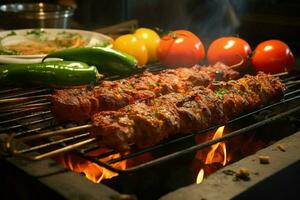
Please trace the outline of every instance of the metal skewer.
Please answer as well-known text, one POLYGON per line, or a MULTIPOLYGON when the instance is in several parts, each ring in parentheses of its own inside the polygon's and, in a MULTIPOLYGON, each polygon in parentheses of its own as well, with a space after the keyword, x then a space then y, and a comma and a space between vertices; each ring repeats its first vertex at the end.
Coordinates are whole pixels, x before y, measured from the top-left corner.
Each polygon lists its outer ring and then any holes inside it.
POLYGON ((284 76, 290 74, 287 72, 284 72, 280 73, 272 74, 272 76, 281 77, 279 76, 284 76))
POLYGON ((43 138, 57 135, 70 134, 68 133, 73 133, 81 131, 87 131, 94 127, 92 124, 85 124, 87 125, 78 126, 70 128, 59 130, 42 133, 38 135, 27 136, 19 139, 18 140, 22 142, 25 142, 41 138, 43 138))
POLYGON ((38 155, 34 156, 29 156, 25 154, 18 154, 22 157, 26 158, 30 160, 39 160, 44 158, 53 156, 69 151, 79 147, 95 141, 98 139, 96 138, 91 138, 84 140, 67 146, 57 149, 38 155))
POLYGON ((16 150, 15 149, 14 154, 18 154, 31 152, 34 151, 51 146, 61 143, 70 141, 76 139, 81 138, 87 136, 88 136, 91 134, 88 132, 86 133, 80 134, 70 137, 60 139, 56 140, 46 143, 40 145, 34 146, 31 147, 26 149, 16 150))

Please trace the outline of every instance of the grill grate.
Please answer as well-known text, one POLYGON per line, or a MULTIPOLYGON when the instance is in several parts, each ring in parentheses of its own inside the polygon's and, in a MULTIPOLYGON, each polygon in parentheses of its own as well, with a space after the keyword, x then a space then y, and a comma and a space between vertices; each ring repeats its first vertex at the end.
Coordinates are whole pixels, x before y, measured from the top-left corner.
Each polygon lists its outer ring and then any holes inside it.
MULTIPOLYGON (((89 156, 88 153, 103 146, 97 138, 92 137, 88 130, 93 126, 88 123, 84 124, 76 123, 60 123, 55 120, 49 109, 50 102, 48 102, 46 97, 49 96, 52 90, 47 88, 33 88, 29 89, 15 88, 0 91, 0 103, 1 107, 0 112, 0 133, 2 144, 2 151, 5 157, 11 155, 23 157, 32 160, 37 160, 48 157, 57 155, 72 150, 77 155, 95 163, 112 171, 120 173, 130 173, 138 171, 184 155, 194 151, 200 150, 219 142, 228 140, 238 135, 250 133, 249 131, 265 125, 279 119, 300 111, 300 90, 297 84, 290 84, 290 85, 283 101, 278 102, 241 116, 230 121, 226 126, 233 124, 266 110, 279 109, 282 111, 279 115, 278 112, 266 119, 234 131, 219 138, 199 144, 194 144, 190 146, 179 149, 175 151, 129 168, 122 170, 111 166, 111 164, 136 157, 146 153, 151 153, 156 151, 165 149, 173 145, 181 144, 193 138, 198 134, 203 134, 218 128, 218 126, 214 126, 199 132, 169 139, 157 145, 139 150, 134 151, 128 154, 103 162, 98 159, 118 153, 113 150, 97 156, 89 156), (286 110, 286 105, 293 104, 292 108, 286 110)), ((288 83, 299 78, 299 74, 295 74, 284 78, 284 82, 288 83)), ((153 66, 152 71, 160 71, 153 66)), ((112 80, 117 77, 111 77, 112 80)))

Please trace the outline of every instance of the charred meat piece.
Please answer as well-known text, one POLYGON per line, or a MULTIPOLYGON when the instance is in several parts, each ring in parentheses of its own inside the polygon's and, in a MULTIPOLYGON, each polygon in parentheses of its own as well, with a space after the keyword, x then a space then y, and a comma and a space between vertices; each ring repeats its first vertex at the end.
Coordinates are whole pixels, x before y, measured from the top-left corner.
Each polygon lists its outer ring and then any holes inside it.
POLYGON ((92 117, 92 121, 95 126, 94 133, 102 139, 109 146, 120 151, 129 150, 131 144, 135 144, 137 147, 141 148, 153 145, 168 137, 173 134, 183 134, 207 128, 214 125, 222 124, 246 111, 252 110, 261 106, 277 100, 283 97, 285 87, 278 78, 261 73, 255 76, 246 76, 236 81, 222 82, 210 84, 208 87, 199 86, 194 88, 185 94, 181 93, 172 93, 142 102, 138 102, 124 107, 117 111, 104 111, 96 113, 92 117))
POLYGON ((52 110, 56 117, 61 120, 79 121, 89 119, 92 114, 99 111, 104 111, 117 110, 138 100, 153 98, 173 92, 180 93, 185 93, 191 89, 192 87, 201 85, 206 86, 210 83, 215 80, 216 74, 221 72, 221 78, 226 81, 239 78, 239 73, 229 68, 225 65, 221 63, 218 63, 213 66, 206 67, 202 66, 196 66, 189 68, 166 69, 157 74, 153 74, 149 72, 145 72, 139 76, 135 76, 125 79, 114 81, 105 81, 99 86, 90 91, 83 89, 55 90, 55 93, 49 98, 53 105, 52 110))

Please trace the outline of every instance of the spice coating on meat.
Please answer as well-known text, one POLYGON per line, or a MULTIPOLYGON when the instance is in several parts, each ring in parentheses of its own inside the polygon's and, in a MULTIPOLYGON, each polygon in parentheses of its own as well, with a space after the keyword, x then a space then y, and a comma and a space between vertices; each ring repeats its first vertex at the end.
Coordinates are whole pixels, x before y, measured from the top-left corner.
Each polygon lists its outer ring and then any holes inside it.
POLYGON ((168 137, 173 134, 183 134, 207 128, 214 125, 222 124, 246 111, 252 110, 261 106, 277 100, 283 97, 285 87, 278 78, 263 73, 259 73, 255 76, 246 76, 236 81, 213 83, 206 87, 201 86, 196 87, 184 94, 176 93, 172 93, 142 102, 138 102, 124 107, 117 111, 99 112, 92 116, 92 121, 95 126, 94 132, 97 136, 101 136, 104 142, 109 146, 120 151, 129 150, 132 143, 141 148, 153 145, 168 137))
POLYGON ((221 72, 221 80, 229 80, 239 78, 239 73, 229 68, 225 65, 221 63, 218 63, 213 66, 206 67, 202 66, 196 66, 189 68, 166 69, 157 74, 153 74, 149 72, 145 72, 139 76, 135 76, 125 79, 114 81, 105 81, 99 86, 90 91, 82 89, 56 90, 54 94, 49 98, 53 105, 52 107, 52 111, 58 119, 76 121, 85 120, 89 119, 92 114, 99 111, 108 111, 117 110, 136 101, 151 98, 153 98, 173 92, 180 93, 185 93, 195 86, 206 86, 214 80, 216 76, 216 72, 221 72))

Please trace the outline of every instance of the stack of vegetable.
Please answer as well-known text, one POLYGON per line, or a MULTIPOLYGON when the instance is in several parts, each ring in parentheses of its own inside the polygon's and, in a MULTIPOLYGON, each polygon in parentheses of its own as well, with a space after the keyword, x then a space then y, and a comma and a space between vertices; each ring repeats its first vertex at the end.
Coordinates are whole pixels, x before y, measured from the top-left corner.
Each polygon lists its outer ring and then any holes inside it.
POLYGON ((204 45, 199 37, 190 31, 186 30, 178 30, 172 31, 164 35, 160 38, 154 30, 147 28, 140 28, 135 31, 135 33, 123 35, 116 39, 113 45, 114 49, 127 53, 135 57, 138 61, 138 65, 142 66, 146 64, 157 60, 162 64, 167 67, 173 68, 178 67, 190 67, 205 61, 205 57, 206 55, 208 64, 214 64, 220 61, 229 66, 234 66, 236 70, 242 71, 248 69, 249 66, 257 72, 259 71, 263 71, 267 73, 278 73, 292 70, 295 60, 290 48, 283 41, 277 40, 268 40, 261 43, 252 52, 250 45, 244 39, 237 37, 224 37, 218 38, 211 43, 207 50, 207 57, 206 54, 204 45))
MULTIPOLYGON (((54 87, 68 87, 86 85, 95 82, 104 75, 131 75, 140 67, 145 65, 150 62, 158 61, 165 66, 170 68, 181 67, 191 67, 204 61, 206 55, 205 48, 200 38, 193 33, 187 30, 178 30, 170 32, 160 37, 154 30, 147 28, 139 28, 132 34, 123 35, 117 38, 113 43, 113 49, 100 47, 80 48, 71 48, 53 52, 48 54, 44 59, 53 58, 60 58, 64 61, 44 62, 37 64, 16 64, 4 65, 0 67, 0 85, 13 85, 36 84, 54 87)), ((234 66, 238 70, 244 70, 251 66, 256 71, 263 71, 269 73, 277 73, 291 70, 295 60, 292 53, 287 44, 278 40, 270 40, 263 42, 257 46, 253 52, 249 44, 243 39, 236 37, 221 37, 212 42, 208 48, 207 53, 207 62, 212 65, 220 61, 229 66, 234 66)))

